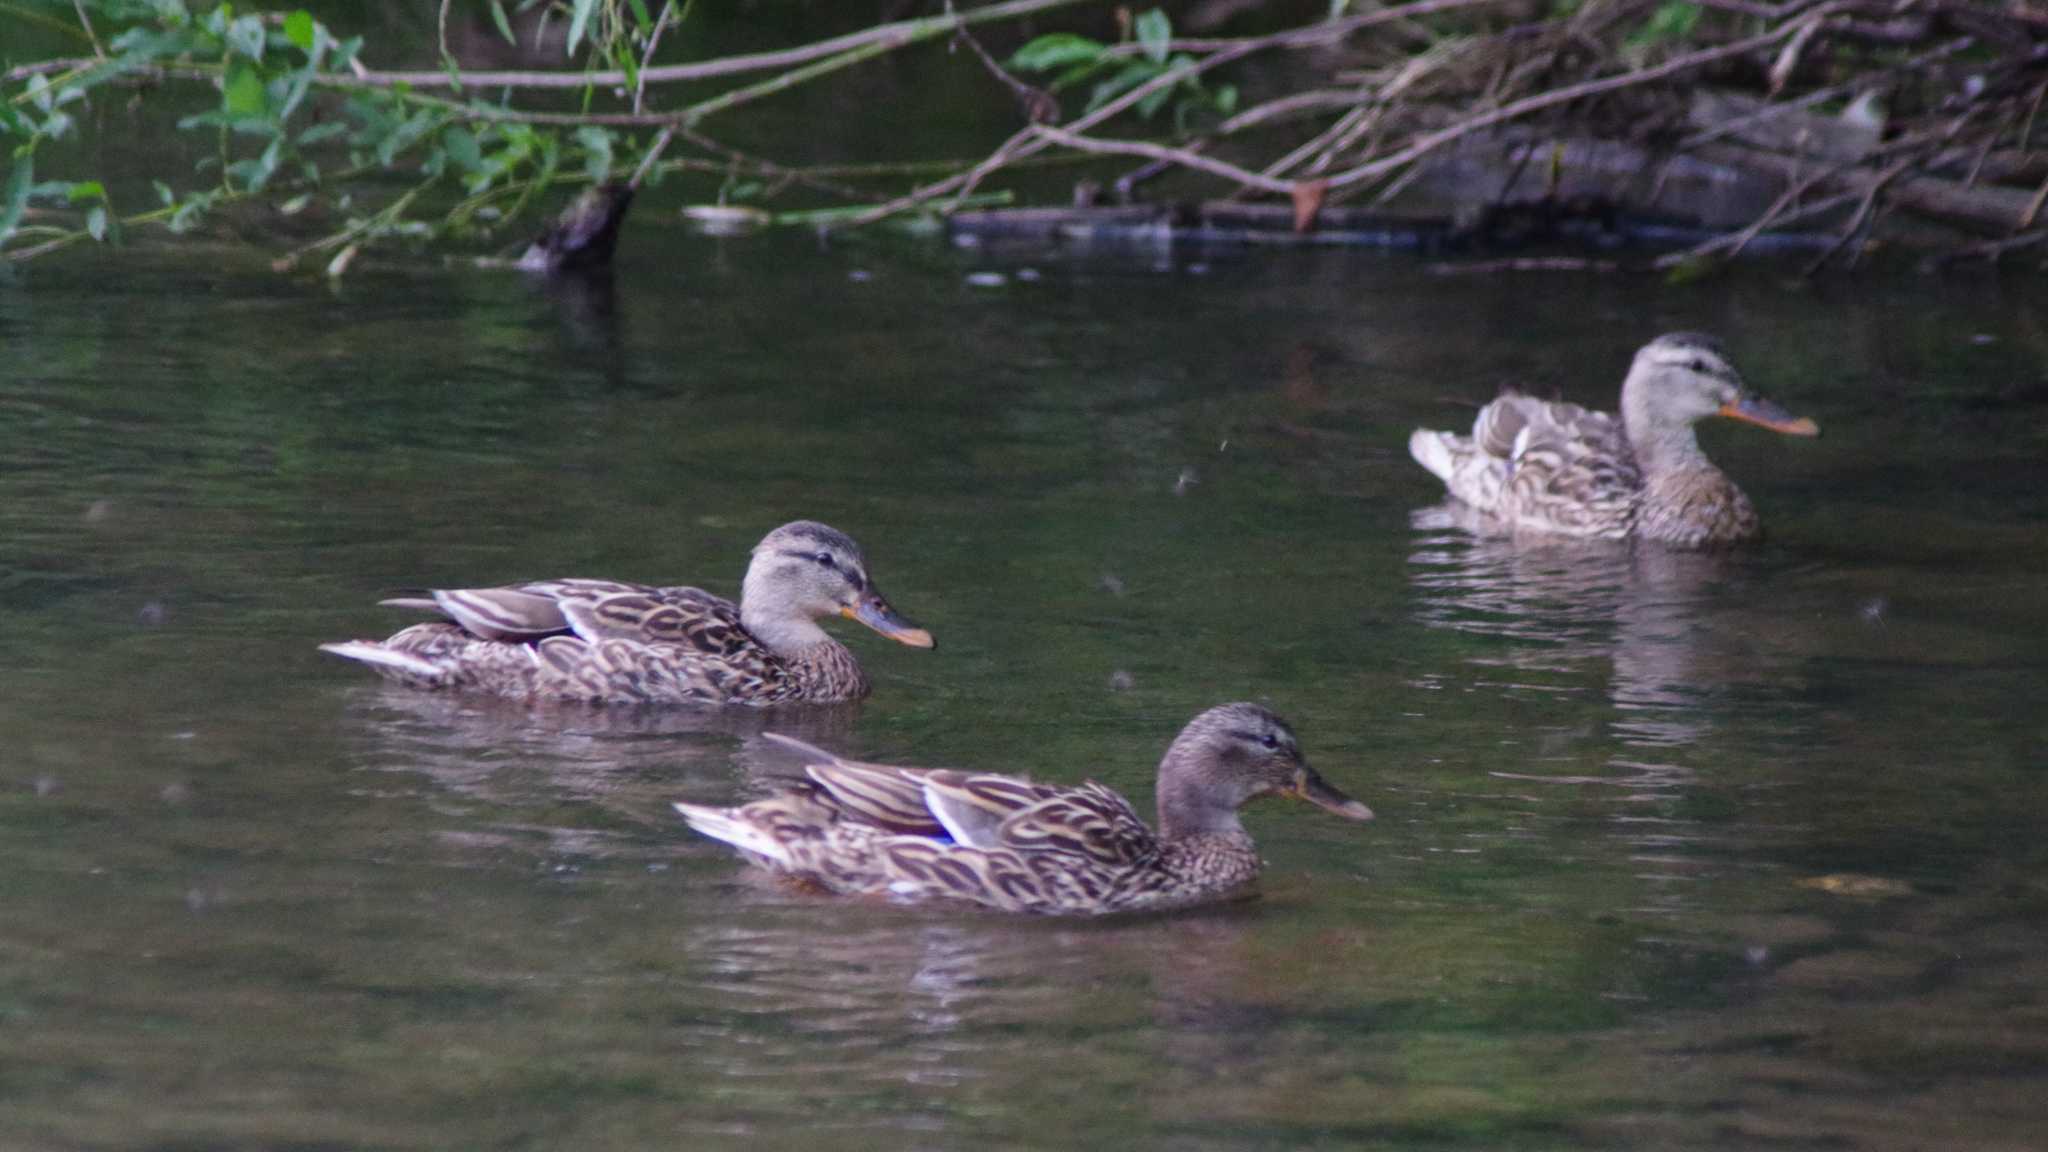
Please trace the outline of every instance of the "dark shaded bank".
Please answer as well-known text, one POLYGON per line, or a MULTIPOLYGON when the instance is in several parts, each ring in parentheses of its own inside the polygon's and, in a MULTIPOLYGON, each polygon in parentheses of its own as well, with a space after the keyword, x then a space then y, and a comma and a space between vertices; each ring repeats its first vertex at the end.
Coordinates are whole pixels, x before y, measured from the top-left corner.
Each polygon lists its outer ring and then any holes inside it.
MULTIPOLYGON (((0 259, 18 260, 145 233, 225 237, 266 247, 280 268, 343 272, 367 249, 512 253, 568 192, 623 180, 644 191, 639 212, 682 210, 722 224, 782 223, 830 231, 1001 206, 1200 204, 1201 229, 1265 240, 1276 212, 1294 234, 1344 242, 1387 230, 1380 217, 1424 222, 1418 233, 1491 240, 1641 241, 1652 227, 1692 239, 1652 263, 1698 273, 1778 232, 1825 236, 1810 270, 1853 267, 1872 242, 1911 248, 1939 263, 2026 254, 2047 237, 2048 157, 2036 148, 2036 116, 2048 92, 2048 18, 2021 4, 1860 0, 1421 0, 1389 7, 1218 2, 1139 9, 1092 0, 1012 0, 856 24, 796 6, 736 37, 729 21, 705 26, 687 5, 581 0, 566 31, 473 13, 383 27, 171 0, 145 11, 120 0, 81 0, 72 12, 41 19, 73 40, 0 61, 12 169, 0 191, 0 259), (140 155, 107 142, 148 136, 140 155)), ((1124 227, 1122 215, 1079 218, 1086 227, 1124 227)))

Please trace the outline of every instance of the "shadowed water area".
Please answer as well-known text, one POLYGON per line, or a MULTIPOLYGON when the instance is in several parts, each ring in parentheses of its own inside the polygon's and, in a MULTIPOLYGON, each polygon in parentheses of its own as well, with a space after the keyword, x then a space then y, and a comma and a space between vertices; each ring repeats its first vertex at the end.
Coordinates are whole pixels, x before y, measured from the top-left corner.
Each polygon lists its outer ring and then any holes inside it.
POLYGON ((1889 280, 1800 292, 1769 268, 1669 291, 1636 280, 1434 278, 1411 260, 1354 253, 1130 252, 1002 255, 910 243, 697 240, 648 216, 609 296, 472 271, 360 269, 336 287, 208 259, 63 257, 0 278, 0 862, 0 1147, 45 1149, 1057 1148, 2035 1148, 2048 1128, 2048 794, 2041 701, 2048 696, 2048 342, 2028 282, 1889 280), (1196 710, 1232 698, 1261 698, 1295 722, 1313 764, 1380 814, 1364 826, 1276 800, 1247 813, 1269 865, 1261 900, 1177 916, 1076 923, 822 899, 773 886, 679 824, 667 803, 745 800, 791 765, 759 732, 785 730, 865 758, 1103 779, 1149 806, 1157 755, 1196 710), (583 575, 700 585, 730 596, 761 533, 799 516, 852 532, 892 601, 940 640, 920 653, 835 621, 877 684, 865 705, 764 713, 534 707, 395 689, 314 647, 407 622, 374 602, 401 589, 583 575), (1753 383, 1826 429, 1818 442, 1712 425, 1702 440, 1757 502, 1769 539, 1728 558, 1513 546, 1460 530, 1404 447, 1412 426, 1458 426, 1503 382, 1609 408, 1635 345, 1676 327, 1720 332, 1753 383))

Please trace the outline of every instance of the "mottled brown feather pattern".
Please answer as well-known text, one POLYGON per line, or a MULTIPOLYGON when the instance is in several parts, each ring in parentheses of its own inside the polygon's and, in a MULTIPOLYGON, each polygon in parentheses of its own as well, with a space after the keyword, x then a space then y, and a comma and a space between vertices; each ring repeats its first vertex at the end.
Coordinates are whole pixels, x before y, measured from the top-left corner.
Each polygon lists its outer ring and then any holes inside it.
POLYGON ((844 534, 813 521, 786 524, 762 539, 749 568, 746 608, 696 587, 665 587, 596 579, 553 579, 495 588, 445 590, 387 601, 391 606, 440 610, 449 620, 407 628, 383 641, 357 641, 324 646, 411 687, 465 689, 502 695, 596 702, 766 705, 794 701, 834 702, 866 696, 870 685, 851 651, 813 624, 816 617, 850 614, 854 607, 926 647, 930 636, 895 617, 867 580, 857 545, 844 534))
POLYGON ((732 810, 675 805, 697 830, 740 846, 756 862, 844 894, 884 894, 908 900, 951 899, 1017 912, 1095 914, 1178 907, 1229 897, 1253 881, 1262 865, 1249 836, 1236 821, 1235 808, 1254 796, 1311 778, 1318 789, 1328 788, 1308 771, 1285 724, 1257 705, 1239 704, 1213 709, 1191 722, 1160 764, 1162 787, 1168 781, 1188 830, 1154 832, 1120 794, 1096 782, 1063 788, 1001 775, 858 764, 777 736, 776 741, 828 760, 807 766, 813 784, 732 810), (969 843, 946 833, 947 822, 963 829, 969 843))
POLYGON ((563 580, 519 586, 518 591, 559 596, 571 633, 523 643, 477 638, 451 622, 414 625, 385 640, 382 646, 424 659, 442 671, 432 680, 395 667, 376 667, 385 677, 419 688, 458 688, 510 696, 598 702, 773 704, 793 700, 843 700, 867 695, 868 683, 851 651, 833 640, 785 658, 770 651, 747 634, 734 604, 694 588, 645 588, 608 582, 563 580))
MULTIPOLYGON (((1450 494, 1510 529, 1588 539, 1646 539, 1681 548, 1709 548, 1756 538, 1761 527, 1754 509, 1739 488, 1700 451, 1692 427, 1698 420, 1717 414, 1743 414, 1754 422, 1754 395, 1746 391, 1717 341, 1695 334, 1673 332, 1641 348, 1623 385, 1621 417, 1508 392, 1479 411, 1470 436, 1419 430, 1410 439, 1411 455, 1443 479, 1450 494)), ((1778 422, 1762 421, 1778 430, 1811 436, 1814 427, 1778 411, 1778 422)))

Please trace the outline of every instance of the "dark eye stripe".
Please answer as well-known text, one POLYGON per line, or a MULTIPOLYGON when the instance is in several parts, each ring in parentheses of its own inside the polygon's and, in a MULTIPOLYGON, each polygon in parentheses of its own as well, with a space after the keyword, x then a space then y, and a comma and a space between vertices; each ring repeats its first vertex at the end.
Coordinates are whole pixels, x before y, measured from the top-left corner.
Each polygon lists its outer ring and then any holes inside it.
POLYGON ((792 551, 784 551, 782 555, 815 563, 839 573, 858 591, 865 591, 867 584, 864 576, 851 565, 841 566, 829 552, 792 551))

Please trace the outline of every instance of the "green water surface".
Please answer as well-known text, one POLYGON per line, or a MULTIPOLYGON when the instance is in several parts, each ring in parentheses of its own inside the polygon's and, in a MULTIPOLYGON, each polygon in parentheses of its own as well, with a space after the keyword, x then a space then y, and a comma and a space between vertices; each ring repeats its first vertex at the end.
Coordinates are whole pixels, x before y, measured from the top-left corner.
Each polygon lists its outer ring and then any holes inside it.
POLYGON ((650 214, 607 295, 468 270, 365 265, 338 286, 276 275, 236 254, 80 254, 0 274, 0 1145, 8 1149, 1118 1148, 2038 1148, 2048 1141, 2048 650, 2048 342, 2033 281, 1887 279, 1802 290, 1768 267, 1681 289, 1625 278, 1440 277, 1405 256, 1149 250, 1001 254, 934 243, 694 238, 650 214), (1079 923, 825 900, 778 889, 678 823, 667 802, 742 799, 784 763, 759 732, 784 729, 864 757, 1105 780, 1148 802, 1152 765, 1181 722, 1209 704, 1262 698, 1293 720, 1323 774, 1380 813, 1368 826, 1273 802, 1247 820, 1271 864, 1260 901, 1187 916, 1079 923), (546 708, 403 692, 314 649, 405 622, 374 602, 397 589, 584 574, 736 590, 753 541, 798 516, 855 534, 891 600, 940 639, 931 653, 848 632, 877 685, 866 705, 765 715, 546 708), (1810 443, 1729 425, 1703 437, 1762 509, 1768 541, 1721 560, 1513 547, 1457 529, 1404 449, 1409 428, 1458 425, 1503 382, 1608 406, 1634 346, 1675 327, 1719 332, 1756 384, 1827 431, 1810 443))

